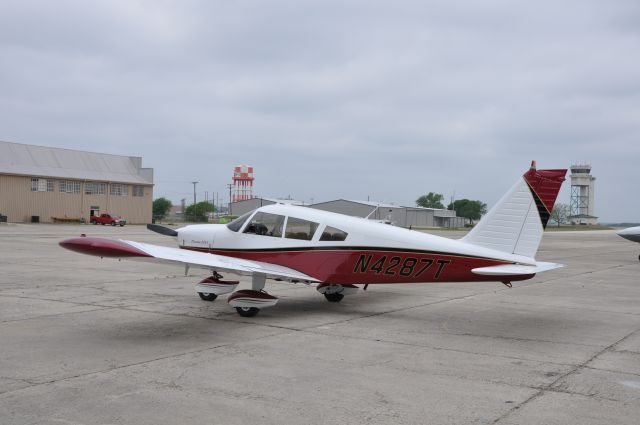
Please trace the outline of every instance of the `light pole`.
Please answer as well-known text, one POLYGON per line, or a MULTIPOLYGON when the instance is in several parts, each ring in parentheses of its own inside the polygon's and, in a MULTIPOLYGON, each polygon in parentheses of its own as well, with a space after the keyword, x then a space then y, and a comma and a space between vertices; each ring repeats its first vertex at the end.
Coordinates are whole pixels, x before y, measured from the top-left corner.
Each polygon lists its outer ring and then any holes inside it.
POLYGON ((192 183, 194 187, 193 198, 193 204, 194 206, 193 211, 194 219, 195 221, 196 211, 196 187, 197 183, 200 183, 197 181, 193 181, 192 183))
POLYGON ((228 211, 228 215, 230 216, 232 215, 231 206, 232 199, 231 197, 231 193, 233 185, 234 184, 227 184, 227 186, 229 190, 229 200, 228 211))

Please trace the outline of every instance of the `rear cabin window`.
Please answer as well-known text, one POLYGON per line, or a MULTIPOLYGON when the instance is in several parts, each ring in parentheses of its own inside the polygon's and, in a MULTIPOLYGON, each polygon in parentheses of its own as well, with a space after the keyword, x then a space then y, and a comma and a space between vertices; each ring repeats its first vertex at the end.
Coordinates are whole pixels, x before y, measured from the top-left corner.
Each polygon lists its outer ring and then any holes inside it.
POLYGON ((348 233, 336 228, 330 226, 326 226, 321 236, 320 241, 344 241, 348 235, 348 233))
POLYGON ((292 217, 288 217, 285 234, 285 238, 293 239, 306 240, 308 241, 312 239, 319 225, 318 223, 292 217))
POLYGON ((247 220, 251 215, 253 212, 253 210, 242 215, 234 220, 228 224, 227 223, 227 227, 231 230, 235 232, 238 232, 242 226, 247 220))
POLYGON ((245 229, 243 233, 275 237, 282 237, 283 226, 285 217, 281 215, 271 214, 270 213, 258 212, 253 217, 245 229))

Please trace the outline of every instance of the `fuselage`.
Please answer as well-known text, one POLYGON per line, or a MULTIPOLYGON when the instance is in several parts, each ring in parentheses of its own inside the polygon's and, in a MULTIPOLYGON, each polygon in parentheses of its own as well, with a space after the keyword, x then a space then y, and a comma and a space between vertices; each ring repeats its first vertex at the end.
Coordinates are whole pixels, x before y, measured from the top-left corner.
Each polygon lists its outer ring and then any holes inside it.
MULTIPOLYGON (((497 280, 493 277, 473 274, 471 269, 507 264, 536 264, 534 259, 473 245, 460 241, 387 225, 364 219, 297 206, 276 204, 259 208, 229 225, 192 225, 177 229, 180 248, 277 264, 294 269, 327 283, 348 284, 405 283, 443 281, 464 281, 497 280)), ((533 275, 511 277, 505 280, 524 280, 533 275)))

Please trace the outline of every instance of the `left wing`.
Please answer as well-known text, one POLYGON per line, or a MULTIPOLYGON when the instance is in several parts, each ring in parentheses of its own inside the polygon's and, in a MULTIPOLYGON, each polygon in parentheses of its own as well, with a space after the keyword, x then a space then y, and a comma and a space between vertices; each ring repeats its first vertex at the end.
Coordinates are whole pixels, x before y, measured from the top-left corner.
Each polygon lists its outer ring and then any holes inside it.
POLYGON ((224 271, 245 275, 262 274, 271 279, 282 279, 290 281, 300 281, 306 283, 316 283, 321 281, 315 278, 290 268, 274 264, 219 255, 192 251, 124 240, 90 237, 80 237, 65 240, 59 243, 64 248, 85 254, 103 257, 126 258, 144 261, 151 261, 165 263, 178 263, 209 270, 224 271))

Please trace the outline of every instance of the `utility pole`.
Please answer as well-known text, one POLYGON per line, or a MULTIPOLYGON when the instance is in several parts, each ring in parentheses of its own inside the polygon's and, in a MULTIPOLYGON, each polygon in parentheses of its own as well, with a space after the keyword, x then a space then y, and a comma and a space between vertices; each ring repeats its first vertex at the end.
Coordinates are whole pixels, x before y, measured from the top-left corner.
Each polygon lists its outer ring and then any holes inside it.
POLYGON ((227 186, 229 190, 229 200, 228 211, 228 215, 232 215, 231 210, 231 204, 232 200, 231 197, 231 193, 233 185, 234 184, 227 184, 227 186))
POLYGON ((193 198, 194 212, 193 210, 194 215, 194 219, 195 219, 196 213, 196 187, 197 183, 200 183, 197 181, 193 181, 192 183, 194 187, 193 198))

